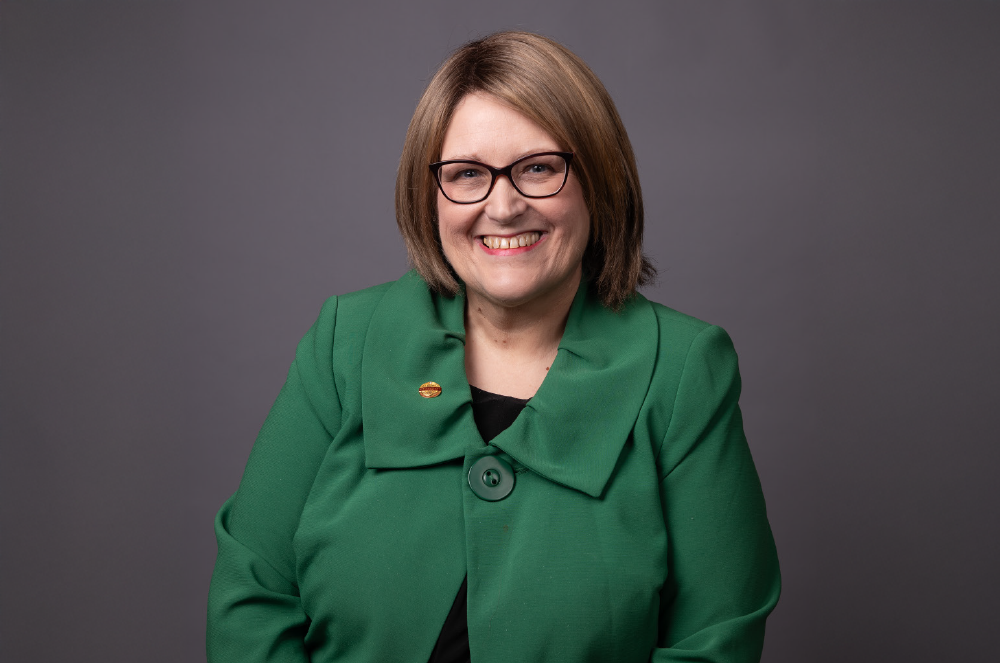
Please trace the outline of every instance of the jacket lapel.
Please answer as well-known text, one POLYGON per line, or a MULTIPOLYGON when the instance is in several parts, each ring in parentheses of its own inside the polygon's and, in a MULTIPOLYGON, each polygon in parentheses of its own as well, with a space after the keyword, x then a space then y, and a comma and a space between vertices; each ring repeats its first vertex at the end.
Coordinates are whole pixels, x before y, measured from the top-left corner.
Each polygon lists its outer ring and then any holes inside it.
MULTIPOLYGON (((658 334, 657 321, 649 301, 638 295, 619 314, 604 308, 583 282, 572 306, 558 354, 543 384, 513 425, 491 442, 539 475, 597 498, 603 493, 644 401, 657 354, 658 334)), ((366 337, 362 367, 362 401, 366 464, 370 468, 404 468, 425 466, 456 459, 484 446, 472 416, 471 395, 464 371, 464 296, 446 297, 433 294, 414 271, 393 284, 377 307, 366 337), (430 380, 441 385, 441 396, 425 399, 418 392, 420 385, 430 380)))

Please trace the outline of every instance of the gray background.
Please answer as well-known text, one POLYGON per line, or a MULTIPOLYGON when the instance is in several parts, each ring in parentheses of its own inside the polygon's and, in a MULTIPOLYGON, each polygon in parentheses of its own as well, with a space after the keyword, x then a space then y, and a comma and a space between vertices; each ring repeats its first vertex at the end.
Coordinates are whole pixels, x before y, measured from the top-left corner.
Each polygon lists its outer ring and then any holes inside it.
POLYGON ((214 559, 213 514, 235 487, 257 430, 282 382, 294 348, 325 297, 396 278, 407 268, 392 209, 394 173, 410 113, 431 73, 453 47, 491 30, 524 27, 564 41, 591 65, 613 94, 636 149, 647 206, 648 250, 662 272, 649 297, 728 328, 740 351, 747 430, 766 494, 783 569, 784 595, 768 626, 765 662, 989 660, 994 657, 1000 547, 994 470, 1000 463, 997 370, 1000 186, 1000 4, 988 2, 492 2, 303 3, 299 2, 7 2, 0 7, 2 62, 2 394, 0 656, 4 661, 195 661, 203 658, 205 596, 214 559))

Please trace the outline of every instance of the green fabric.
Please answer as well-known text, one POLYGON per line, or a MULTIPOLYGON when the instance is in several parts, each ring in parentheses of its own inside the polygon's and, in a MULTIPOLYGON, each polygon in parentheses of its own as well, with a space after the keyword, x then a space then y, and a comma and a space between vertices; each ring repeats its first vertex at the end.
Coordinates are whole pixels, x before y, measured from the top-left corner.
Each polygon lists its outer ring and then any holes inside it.
POLYGON ((583 284, 573 304, 560 350, 543 384, 513 425, 486 446, 475 427, 464 369, 464 299, 434 296, 414 272, 395 282, 329 300, 299 346, 289 376, 257 439, 238 491, 223 507, 216 520, 219 554, 209 596, 208 651, 210 661, 427 661, 463 578, 468 575, 468 624, 473 662, 602 661, 742 662, 759 660, 766 616, 777 602, 780 584, 776 554, 755 469, 742 431, 736 354, 725 331, 638 297, 617 314, 605 309, 583 284), (517 472, 514 491, 499 503, 480 500, 469 488, 467 474, 471 464, 486 454, 500 454, 517 472), (441 384, 441 396, 426 400, 416 390, 427 380, 441 384))

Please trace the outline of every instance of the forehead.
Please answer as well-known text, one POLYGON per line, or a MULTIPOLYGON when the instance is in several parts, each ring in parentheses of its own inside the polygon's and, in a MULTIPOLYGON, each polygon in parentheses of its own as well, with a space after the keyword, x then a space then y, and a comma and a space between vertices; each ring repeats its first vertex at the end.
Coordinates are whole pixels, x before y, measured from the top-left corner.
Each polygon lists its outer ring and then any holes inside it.
POLYGON ((495 97, 482 93, 473 93, 463 98, 456 106, 442 142, 441 155, 442 160, 467 158, 502 165, 525 155, 541 151, 555 151, 562 149, 552 136, 530 118, 495 97))

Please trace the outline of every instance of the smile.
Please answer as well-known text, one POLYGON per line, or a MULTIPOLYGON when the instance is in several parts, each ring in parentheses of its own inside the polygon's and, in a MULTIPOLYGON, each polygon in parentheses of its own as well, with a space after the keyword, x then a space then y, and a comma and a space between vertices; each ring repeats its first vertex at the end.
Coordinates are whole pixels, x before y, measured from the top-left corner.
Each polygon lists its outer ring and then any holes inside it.
POLYGON ((484 236, 480 239, 485 247, 495 249, 509 249, 530 246, 539 241, 542 233, 536 232, 527 232, 511 237, 489 236, 484 236))

